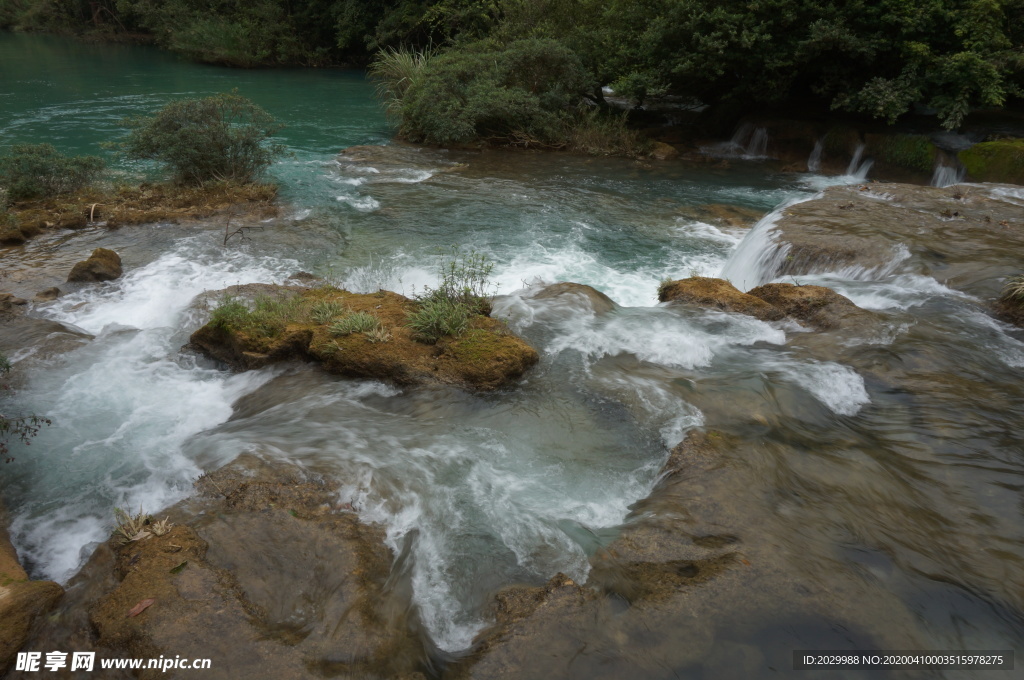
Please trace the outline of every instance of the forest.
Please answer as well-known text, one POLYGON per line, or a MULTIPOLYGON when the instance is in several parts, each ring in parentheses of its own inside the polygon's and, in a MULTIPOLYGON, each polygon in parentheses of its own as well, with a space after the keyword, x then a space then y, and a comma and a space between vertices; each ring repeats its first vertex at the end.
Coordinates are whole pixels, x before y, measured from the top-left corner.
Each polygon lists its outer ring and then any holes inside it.
MULTIPOLYGON (((562 68, 541 84, 554 94, 546 107, 564 107, 568 100, 603 105, 603 87, 639 105, 653 98, 675 96, 709 108, 715 117, 733 120, 750 111, 771 107, 813 113, 841 112, 891 123, 911 112, 932 114, 947 129, 956 129, 971 109, 1009 107, 1020 101, 1024 79, 1024 0, 842 0, 638 0, 314 0, 310 2, 218 0, 0 0, 0 28, 80 34, 94 39, 149 41, 199 61, 240 67, 368 65, 386 49, 446 56, 439 68, 448 72, 472 70, 482 57, 513 53, 545 59, 556 52, 562 68)), ((433 77, 431 95, 442 94, 449 77, 433 77)), ((513 116, 520 93, 508 95, 513 116)), ((489 74, 490 86, 507 87, 489 74)))

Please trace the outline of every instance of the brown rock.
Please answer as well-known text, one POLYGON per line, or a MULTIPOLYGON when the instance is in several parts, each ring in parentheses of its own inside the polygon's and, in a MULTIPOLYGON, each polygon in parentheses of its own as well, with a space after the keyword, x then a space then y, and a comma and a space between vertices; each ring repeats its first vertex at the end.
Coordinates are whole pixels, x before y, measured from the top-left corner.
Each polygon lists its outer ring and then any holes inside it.
POLYGON ((663 302, 682 302, 709 308, 751 315, 765 321, 783 319, 784 313, 758 297, 743 293, 729 282, 721 279, 702 277, 691 277, 663 284, 659 289, 659 300, 663 302))
POLYGON ((75 264, 68 277, 68 282, 96 282, 113 280, 119 278, 122 274, 121 257, 114 251, 103 248, 96 248, 88 258, 75 264))
POLYGON ((849 317, 860 318, 867 314, 847 298, 826 287, 810 285, 797 285, 786 283, 772 283, 757 287, 749 291, 749 295, 760 299, 782 311, 785 315, 807 323, 819 330, 825 330, 839 327, 849 317))
POLYGON ((650 156, 650 157, 656 160, 671 160, 679 157, 679 151, 669 144, 663 143, 665 142, 655 141, 650 156))
POLYGON ((571 282, 563 282, 550 285, 534 295, 533 299, 541 299, 578 300, 583 302, 596 314, 602 314, 607 313, 615 309, 616 305, 607 295, 589 286, 571 282))
POLYGON ((18 561, 16 551, 10 542, 3 517, 3 509, 0 507, 0 676, 12 665, 16 654, 25 644, 36 619, 50 610, 65 592, 58 584, 48 581, 29 581, 26 573, 18 561))

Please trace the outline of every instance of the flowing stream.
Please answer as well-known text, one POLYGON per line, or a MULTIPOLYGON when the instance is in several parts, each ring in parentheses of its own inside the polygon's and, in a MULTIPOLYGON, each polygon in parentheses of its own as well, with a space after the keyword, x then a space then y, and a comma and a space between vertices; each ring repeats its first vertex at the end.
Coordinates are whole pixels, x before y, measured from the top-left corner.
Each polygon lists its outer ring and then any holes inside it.
MULTIPOLYGON (((70 44, 54 39, 0 34, 0 143, 47 141, 75 153, 99 153, 97 142, 118 139, 120 118, 151 111, 169 99, 238 89, 287 124, 279 139, 293 154, 271 168, 282 188, 282 217, 251 225, 250 240, 222 244, 223 225, 157 225, 51 234, 0 252, 0 288, 27 296, 62 280, 70 266, 100 244, 122 254, 126 275, 116 282, 84 286, 29 312, 92 335, 58 351, 0 334, 16 364, 17 406, 54 419, 28 447, 13 446, 14 461, 0 469, 0 491, 12 515, 12 538, 33 576, 67 581, 111 530, 114 506, 157 511, 189 494, 194 477, 245 452, 292 461, 342 479, 344 500, 384 526, 395 554, 409 550, 415 603, 434 643, 445 651, 463 650, 489 619, 485 607, 493 590, 514 582, 542 583, 559 571, 585 581, 593 551, 609 542, 635 502, 650 494, 670 448, 695 426, 709 424, 746 436, 769 423, 773 455, 745 461, 757 486, 742 491, 762 504, 763 527, 783 553, 803 556, 790 567, 810 580, 822 568, 869 585, 922 620, 923 634, 933 648, 1007 649, 1021 642, 1024 587, 1021 489, 1024 459, 1018 428, 1023 399, 1024 343, 967 297, 932 278, 893 267, 864 276, 840 272, 811 277, 884 316, 884 323, 845 338, 840 350, 825 356, 801 328, 737 315, 657 305, 658 281, 692 275, 727 276, 743 289, 756 284, 777 206, 809 198, 835 179, 772 173, 754 161, 735 161, 729 169, 531 153, 457 153, 392 145, 364 155, 337 153, 352 145, 387 143, 389 131, 362 73, 312 70, 236 71, 190 64, 146 48, 70 44), (479 396, 444 387, 404 390, 373 382, 338 379, 298 365, 233 375, 180 349, 208 313, 194 296, 241 282, 280 282, 299 270, 322 275, 362 293, 385 288, 408 294, 433 283, 440 252, 454 245, 484 253, 494 261, 495 310, 541 351, 541 362, 517 388, 479 396), (610 296, 616 309, 598 314, 581 302, 533 298, 541 286, 560 280, 587 284, 610 296), (748 230, 709 217, 718 206, 766 216, 737 251, 748 230), (913 389, 887 381, 898 370, 913 376, 913 389)), ((149 172, 149 168, 115 164, 120 173, 149 172)), ((747 640, 768 647, 778 638, 747 640)))

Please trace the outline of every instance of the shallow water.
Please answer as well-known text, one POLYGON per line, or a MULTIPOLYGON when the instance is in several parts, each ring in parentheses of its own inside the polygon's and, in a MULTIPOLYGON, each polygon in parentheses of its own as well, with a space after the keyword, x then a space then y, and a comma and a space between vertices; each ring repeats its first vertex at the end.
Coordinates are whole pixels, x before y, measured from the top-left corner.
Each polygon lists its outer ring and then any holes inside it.
MULTIPOLYGON (((775 174, 758 162, 736 160, 729 170, 528 153, 453 153, 396 146, 335 157, 342 147, 386 141, 387 129, 361 74, 323 71, 232 71, 189 64, 147 49, 68 44, 46 38, 0 35, 0 77, 9 87, 0 99, 3 142, 49 140, 74 152, 96 152, 95 142, 116 137, 118 118, 151 110, 172 97, 238 88, 288 124, 279 139, 295 153, 271 169, 283 185, 284 215, 252 233, 250 242, 221 246, 222 226, 152 226, 55 234, 3 251, 3 288, 27 295, 58 282, 63 272, 99 244, 121 252, 127 275, 115 282, 83 287, 30 313, 72 325, 96 338, 65 354, 12 344, 19 385, 17 404, 55 420, 28 448, 17 446, 0 479, 16 545, 34 576, 67 580, 111 529, 113 506, 157 510, 189 494, 193 478, 248 451, 333 474, 343 481, 343 499, 386 527, 395 554, 411 545, 414 598, 433 643, 452 653, 465 648, 489 619, 485 607, 493 590, 513 582, 542 583, 559 571, 583 581, 593 553, 612 539, 634 503, 650 494, 669 449, 691 428, 705 424, 740 438, 734 481, 707 487, 744 522, 730 532, 756 535, 774 564, 797 581, 866 594, 849 608, 905 613, 920 644, 933 649, 998 649, 1020 644, 1024 582, 1020 493, 1024 453, 1015 423, 1023 405, 1024 342, 982 312, 974 299, 895 264, 868 277, 824 273, 803 281, 831 286, 878 315, 878 323, 837 337, 725 313, 656 305, 660 279, 724 272, 740 286, 756 276, 763 226, 737 250, 746 230, 693 217, 708 203, 766 212, 842 180, 775 174), (440 251, 454 246, 479 250, 494 260, 495 310, 540 350, 542 361, 515 390, 477 396, 449 388, 399 389, 371 382, 341 380, 298 365, 234 375, 179 349, 208 313, 193 297, 236 283, 281 281, 299 269, 325 275, 359 292, 387 288, 408 294, 432 284, 440 251), (581 301, 534 298, 544 284, 565 280, 592 285, 617 303, 613 311, 597 314, 581 301)), ((826 625, 781 627, 724 609, 713 626, 715 640, 757 647, 769 658, 803 643, 837 640, 826 625)))

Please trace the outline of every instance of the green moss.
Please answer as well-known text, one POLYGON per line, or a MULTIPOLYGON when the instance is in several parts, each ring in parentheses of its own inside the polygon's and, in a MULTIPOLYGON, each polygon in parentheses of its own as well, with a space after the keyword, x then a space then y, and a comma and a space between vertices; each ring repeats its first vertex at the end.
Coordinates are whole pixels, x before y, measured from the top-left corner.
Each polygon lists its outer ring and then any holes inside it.
POLYGON ((959 153, 958 157, 966 168, 970 179, 977 181, 1024 184, 1024 139, 1014 138, 980 143, 959 153))
POLYGON ((934 165, 935 148, 928 137, 924 135, 887 134, 883 135, 866 135, 867 153, 876 159, 891 165, 923 172, 931 172, 934 165))

